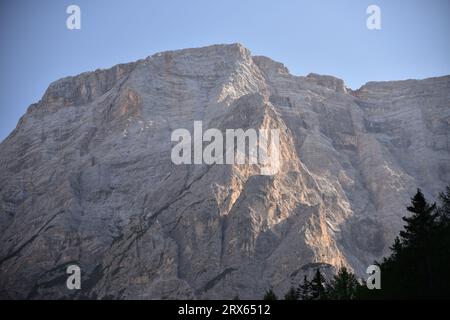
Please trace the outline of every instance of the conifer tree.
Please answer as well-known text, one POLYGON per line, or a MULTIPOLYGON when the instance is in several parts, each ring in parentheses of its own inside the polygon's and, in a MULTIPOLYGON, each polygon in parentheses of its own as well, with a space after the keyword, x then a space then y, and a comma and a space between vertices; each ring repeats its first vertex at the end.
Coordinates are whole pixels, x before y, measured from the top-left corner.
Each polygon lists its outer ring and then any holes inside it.
POLYGON ((434 250, 433 255, 434 256, 433 263, 433 268, 435 271, 435 277, 439 278, 434 282, 435 287, 434 289, 435 293, 434 297, 441 298, 450 298, 450 253, 450 184, 443 193, 441 193, 439 198, 440 204, 437 210, 438 214, 438 218, 437 234, 434 238, 433 245, 434 250))
POLYGON ((319 269, 317 269, 315 274, 313 278, 310 283, 310 287, 311 297, 312 300, 322 300, 327 299, 326 290, 326 283, 325 279, 321 273, 319 269))
POLYGON ((311 285, 307 278, 307 277, 305 274, 303 281, 299 286, 297 289, 297 295, 299 299, 304 300, 310 300, 311 298, 311 285))
POLYGON ((284 299, 287 300, 298 300, 297 292, 296 291, 294 287, 292 285, 286 294, 285 293, 284 299))
POLYGON ((400 235, 401 241, 404 246, 408 246, 420 250, 426 249, 429 245, 430 233, 436 225, 436 220, 437 216, 436 209, 436 204, 429 205, 420 189, 418 189, 416 195, 411 200, 413 204, 406 209, 413 214, 409 217, 402 217, 406 224, 404 227, 405 231, 400 231, 400 235))
POLYGON ((268 289, 270 290, 267 290, 263 298, 263 300, 277 300, 277 297, 272 288, 268 289))
POLYGON ((411 205, 406 208, 411 214, 403 219, 406 223, 403 229, 391 247, 391 255, 387 257, 379 264, 381 271, 381 290, 358 290, 357 298, 408 299, 441 298, 450 297, 449 287, 450 278, 450 185, 445 192, 440 194, 440 207, 435 204, 430 205, 419 188, 411 201, 411 205))
POLYGON ((338 300, 350 300, 355 299, 358 288, 360 285, 357 279, 354 274, 348 271, 346 267, 341 267, 338 272, 333 278, 328 286, 327 293, 329 299, 338 300))

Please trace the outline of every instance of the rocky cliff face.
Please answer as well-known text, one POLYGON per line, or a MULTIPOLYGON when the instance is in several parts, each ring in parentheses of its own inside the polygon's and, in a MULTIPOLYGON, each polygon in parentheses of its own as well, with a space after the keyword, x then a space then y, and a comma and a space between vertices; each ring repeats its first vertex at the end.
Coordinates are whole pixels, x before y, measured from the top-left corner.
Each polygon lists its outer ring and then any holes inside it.
POLYGON ((394 237, 401 227, 406 205, 418 186, 429 196, 436 196, 450 180, 450 76, 420 80, 368 83, 356 91, 348 90, 341 79, 313 74, 304 77, 292 76, 283 65, 266 57, 255 57, 242 45, 234 44, 160 53, 139 61, 59 80, 50 85, 42 100, 30 107, 13 132, 0 145, 0 298, 136 298, 140 299, 203 298, 259 298, 270 285, 278 294, 318 267, 328 272, 344 264, 362 276, 367 266, 387 253, 394 237), (280 129, 280 169, 276 175, 261 175, 260 165, 174 165, 171 160, 171 132, 178 128, 192 129, 194 120, 202 120, 204 128, 280 129), (82 271, 82 288, 78 292, 66 289, 66 266, 78 264, 82 271))

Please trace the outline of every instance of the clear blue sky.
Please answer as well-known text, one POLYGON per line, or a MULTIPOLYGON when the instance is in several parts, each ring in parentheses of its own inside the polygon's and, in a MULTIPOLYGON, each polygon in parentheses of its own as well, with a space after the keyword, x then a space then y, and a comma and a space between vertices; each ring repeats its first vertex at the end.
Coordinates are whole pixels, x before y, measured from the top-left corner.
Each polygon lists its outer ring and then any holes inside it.
POLYGON ((147 57, 155 52, 214 44, 240 42, 257 55, 265 55, 284 63, 293 74, 304 75, 310 72, 334 75, 343 79, 350 88, 357 88, 369 80, 391 80, 437 76, 450 74, 450 0, 444 0, 327 0, 293 1, 274 0, 270 1, 258 0, 162 0, 156 1, 144 0, 111 1, 53 0, 26 1, 20 0, 0 0, 0 142, 10 133, 29 105, 39 100, 50 82, 62 77, 147 57), (371 3, 381 7, 382 30, 371 31, 366 28, 366 9, 371 3), (68 30, 65 23, 67 18, 66 9, 72 3, 81 7, 81 30, 68 30))

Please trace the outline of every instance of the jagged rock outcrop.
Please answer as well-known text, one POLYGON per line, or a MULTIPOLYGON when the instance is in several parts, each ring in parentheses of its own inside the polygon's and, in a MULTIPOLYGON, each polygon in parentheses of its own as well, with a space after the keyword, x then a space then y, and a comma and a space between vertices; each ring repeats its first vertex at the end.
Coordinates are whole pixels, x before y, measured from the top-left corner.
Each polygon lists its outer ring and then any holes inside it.
POLYGON ((0 145, 0 298, 126 298, 149 299, 198 298, 260 298, 270 285, 280 294, 318 267, 329 273, 344 264, 363 276, 366 267, 387 253, 394 237, 401 227, 406 205, 417 186, 434 198, 450 180, 450 76, 420 80, 368 83, 355 91, 346 88, 343 81, 334 77, 311 74, 306 77, 293 76, 282 64, 265 57, 255 57, 239 43, 160 53, 139 61, 60 80, 50 85, 42 100, 30 107, 15 129, 0 145), (204 128, 280 129, 280 170, 275 175, 261 175, 260 165, 174 165, 171 160, 171 132, 178 128, 192 129, 194 120, 202 120, 204 128), (73 292, 66 288, 66 266, 78 264, 82 271, 82 290, 73 292))

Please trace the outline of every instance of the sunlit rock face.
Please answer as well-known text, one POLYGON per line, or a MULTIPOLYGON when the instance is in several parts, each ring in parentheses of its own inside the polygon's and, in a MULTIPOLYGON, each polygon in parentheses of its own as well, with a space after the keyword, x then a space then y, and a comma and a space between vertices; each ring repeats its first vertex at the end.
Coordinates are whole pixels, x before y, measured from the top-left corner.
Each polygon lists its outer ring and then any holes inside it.
POLYGON ((406 205, 418 186, 433 199, 450 181, 450 77, 388 82, 370 82, 355 91, 346 88, 343 81, 334 77, 311 74, 306 77, 292 76, 285 66, 266 57, 255 57, 239 43, 160 53, 139 61, 63 79, 51 84, 41 101, 31 106, 10 135, 0 144, 0 298, 115 298, 119 299, 232 298, 261 298, 266 288, 273 287, 276 293, 283 294, 290 286, 319 268, 330 276, 338 266, 348 266, 362 277, 367 266, 388 253, 393 239, 401 227, 406 205), (178 128, 192 129, 196 120, 202 121, 204 129, 280 129, 280 138, 278 171, 272 175, 263 175, 259 164, 174 165, 171 160, 171 133, 178 128), (81 290, 68 291, 66 268, 73 263, 81 267, 81 290))

